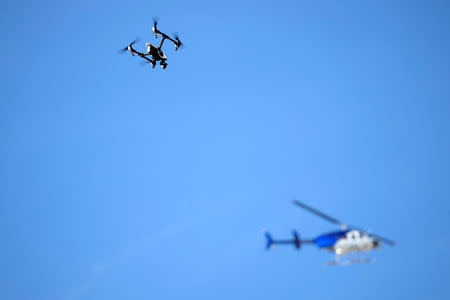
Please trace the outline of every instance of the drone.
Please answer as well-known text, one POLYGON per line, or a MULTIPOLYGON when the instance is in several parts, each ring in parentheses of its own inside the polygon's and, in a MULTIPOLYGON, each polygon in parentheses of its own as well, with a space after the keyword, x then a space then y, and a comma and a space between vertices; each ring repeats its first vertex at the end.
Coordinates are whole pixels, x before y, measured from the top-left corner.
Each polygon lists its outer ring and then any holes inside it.
POLYGON ((158 30, 157 26, 158 20, 154 19, 152 30, 156 39, 160 34, 162 37, 161 41, 158 47, 155 46, 147 42, 146 45, 147 49, 147 53, 140 52, 134 49, 133 45, 140 40, 137 39, 133 41, 126 47, 120 50, 123 52, 129 51, 133 57, 136 55, 146 60, 146 62, 151 64, 154 69, 158 60, 160 64, 163 69, 166 69, 167 65, 166 61, 167 59, 166 55, 163 53, 162 48, 163 44, 166 39, 171 41, 174 45, 176 51, 183 45, 178 36, 175 33, 173 39, 164 33, 158 30), (151 58, 147 57, 151 55, 151 58))
POLYGON ((313 239, 307 239, 301 240, 299 235, 294 229, 293 234, 293 239, 287 240, 274 240, 267 230, 265 234, 267 240, 266 249, 270 249, 279 244, 292 244, 298 250, 305 244, 314 244, 321 249, 334 252, 335 256, 335 261, 327 263, 330 265, 346 264, 365 263, 370 262, 370 259, 353 259, 347 260, 341 263, 341 257, 354 253, 361 253, 375 249, 380 249, 382 243, 392 246, 394 246, 395 242, 379 235, 374 234, 354 226, 350 226, 315 209, 299 201, 294 200, 293 203, 309 212, 318 216, 334 224, 341 226, 341 230, 325 233, 320 235, 313 239))

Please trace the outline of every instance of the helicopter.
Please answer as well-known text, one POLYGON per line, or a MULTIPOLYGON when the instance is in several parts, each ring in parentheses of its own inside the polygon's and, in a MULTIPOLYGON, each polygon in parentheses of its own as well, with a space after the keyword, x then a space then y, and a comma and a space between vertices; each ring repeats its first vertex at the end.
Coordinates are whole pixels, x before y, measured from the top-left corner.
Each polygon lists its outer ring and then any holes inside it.
POLYGON ((321 249, 334 252, 335 256, 335 261, 327 263, 330 265, 346 264, 365 263, 370 262, 370 259, 353 259, 342 262, 340 258, 344 255, 355 253, 361 253, 375 249, 380 249, 382 243, 386 244, 390 246, 394 246, 395 242, 379 235, 374 234, 354 226, 348 225, 317 210, 297 200, 293 200, 293 204, 300 207, 313 214, 341 227, 341 230, 339 230, 322 234, 313 239, 301 239, 298 233, 294 230, 292 239, 282 240, 274 240, 269 232, 265 231, 266 243, 266 249, 272 249, 275 245, 292 244, 298 251, 304 245, 308 244, 310 245, 314 244, 321 249))
POLYGON ((155 68, 157 61, 160 61, 160 64, 163 69, 166 69, 167 65, 166 61, 167 57, 161 49, 165 40, 170 40, 174 45, 176 51, 183 45, 176 33, 173 38, 170 37, 164 33, 158 30, 157 25, 157 21, 154 17, 153 21, 153 25, 152 30, 156 39, 159 35, 163 36, 159 45, 160 46, 155 46, 147 42, 146 45, 147 49, 147 53, 140 52, 134 49, 133 45, 140 40, 138 39, 133 41, 126 47, 120 50, 123 52, 128 51, 134 56, 136 55, 144 59, 149 63, 151 63, 152 67, 155 68), (151 55, 151 58, 147 57, 151 55))

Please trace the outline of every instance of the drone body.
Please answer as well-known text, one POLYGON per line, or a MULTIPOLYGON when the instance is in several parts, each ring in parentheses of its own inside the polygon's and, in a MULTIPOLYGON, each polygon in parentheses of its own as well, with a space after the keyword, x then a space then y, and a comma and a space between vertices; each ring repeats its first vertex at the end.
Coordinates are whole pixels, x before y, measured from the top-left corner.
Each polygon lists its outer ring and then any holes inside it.
POLYGON ((163 36, 159 45, 160 46, 155 46, 147 42, 146 45, 147 49, 147 53, 140 52, 134 49, 133 46, 137 41, 135 40, 126 47, 121 50, 124 51, 128 51, 134 56, 135 54, 144 59, 151 64, 153 68, 155 67, 157 62, 159 61, 162 68, 165 69, 167 66, 167 57, 161 49, 165 40, 170 40, 174 45, 177 51, 182 45, 182 44, 178 36, 175 35, 173 39, 157 29, 157 22, 155 19, 152 29, 156 39, 159 35, 163 36), (151 58, 147 57, 150 56, 151 58))
MULTIPOLYGON (((267 232, 265 234, 267 241, 266 248, 268 249, 278 244, 293 244, 297 250, 300 249, 303 244, 314 244, 321 249, 333 252, 337 257, 337 259, 344 254, 359 253, 375 249, 380 249, 382 243, 383 243, 393 246, 394 242, 378 235, 373 234, 353 226, 349 226, 323 213, 300 202, 295 200, 294 204, 299 206, 308 211, 327 220, 328 221, 341 226, 341 230, 330 232, 320 235, 313 239, 301 240, 296 231, 293 231, 293 239, 287 240, 274 240, 271 235, 267 232)), ((367 260, 350 261, 353 263, 367 262, 367 260)), ((338 261, 332 264, 339 263, 338 261)))

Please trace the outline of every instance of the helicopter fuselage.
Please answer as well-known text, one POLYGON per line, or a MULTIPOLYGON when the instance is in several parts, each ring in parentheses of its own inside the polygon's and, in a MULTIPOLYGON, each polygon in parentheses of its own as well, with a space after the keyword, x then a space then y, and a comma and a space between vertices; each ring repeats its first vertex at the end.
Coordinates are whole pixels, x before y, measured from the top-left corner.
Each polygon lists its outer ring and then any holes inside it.
POLYGON ((357 230, 341 230, 337 231, 328 233, 321 235, 314 239, 314 243, 320 248, 326 250, 332 251, 336 254, 339 255, 351 252, 357 252, 368 251, 380 247, 380 243, 375 239, 357 230))
MULTIPOLYGON (((265 231, 266 241, 266 249, 272 248, 276 245, 292 245, 298 250, 305 244, 315 244, 318 248, 329 251, 334 253, 336 258, 348 257, 347 255, 343 256, 348 252, 351 257, 355 252, 355 255, 360 255, 360 253, 374 249, 380 249, 382 243, 392 246, 394 246, 395 242, 379 235, 360 229, 354 226, 350 226, 328 215, 297 200, 293 200, 294 204, 317 216, 322 218, 333 224, 340 225, 341 230, 334 231, 322 234, 313 239, 301 239, 298 233, 293 229, 293 239, 273 239, 269 232, 265 231)), ((369 259, 352 259, 344 263, 348 264, 361 263, 366 263, 372 261, 369 259)), ((338 265, 343 263, 338 260, 330 264, 332 265, 338 265)))

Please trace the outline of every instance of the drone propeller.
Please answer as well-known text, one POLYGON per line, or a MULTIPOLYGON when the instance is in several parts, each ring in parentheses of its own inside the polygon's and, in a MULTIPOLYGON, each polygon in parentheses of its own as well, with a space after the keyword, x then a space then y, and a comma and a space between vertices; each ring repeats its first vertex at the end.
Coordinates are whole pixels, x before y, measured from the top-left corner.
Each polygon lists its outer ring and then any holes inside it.
POLYGON ((173 34, 175 40, 177 41, 174 43, 176 47, 175 51, 176 50, 180 49, 178 48, 183 48, 184 46, 182 42, 180 41, 179 37, 180 36, 176 33, 173 34))
POLYGON ((131 42, 128 46, 124 48, 119 50, 120 54, 122 52, 125 52, 129 50, 128 48, 137 42, 141 41, 140 40, 140 38, 137 38, 131 42))
POLYGON ((159 32, 157 28, 158 20, 156 17, 153 17, 153 25, 152 30, 156 39, 158 36, 158 34, 159 32))
POLYGON ((341 226, 341 228, 345 229, 349 228, 357 230, 366 233, 366 234, 391 246, 395 246, 395 242, 391 240, 376 234, 370 233, 366 230, 359 228, 355 226, 349 225, 338 220, 325 214, 320 211, 309 206, 297 200, 293 200, 293 204, 294 204, 320 217, 334 224, 341 226))

